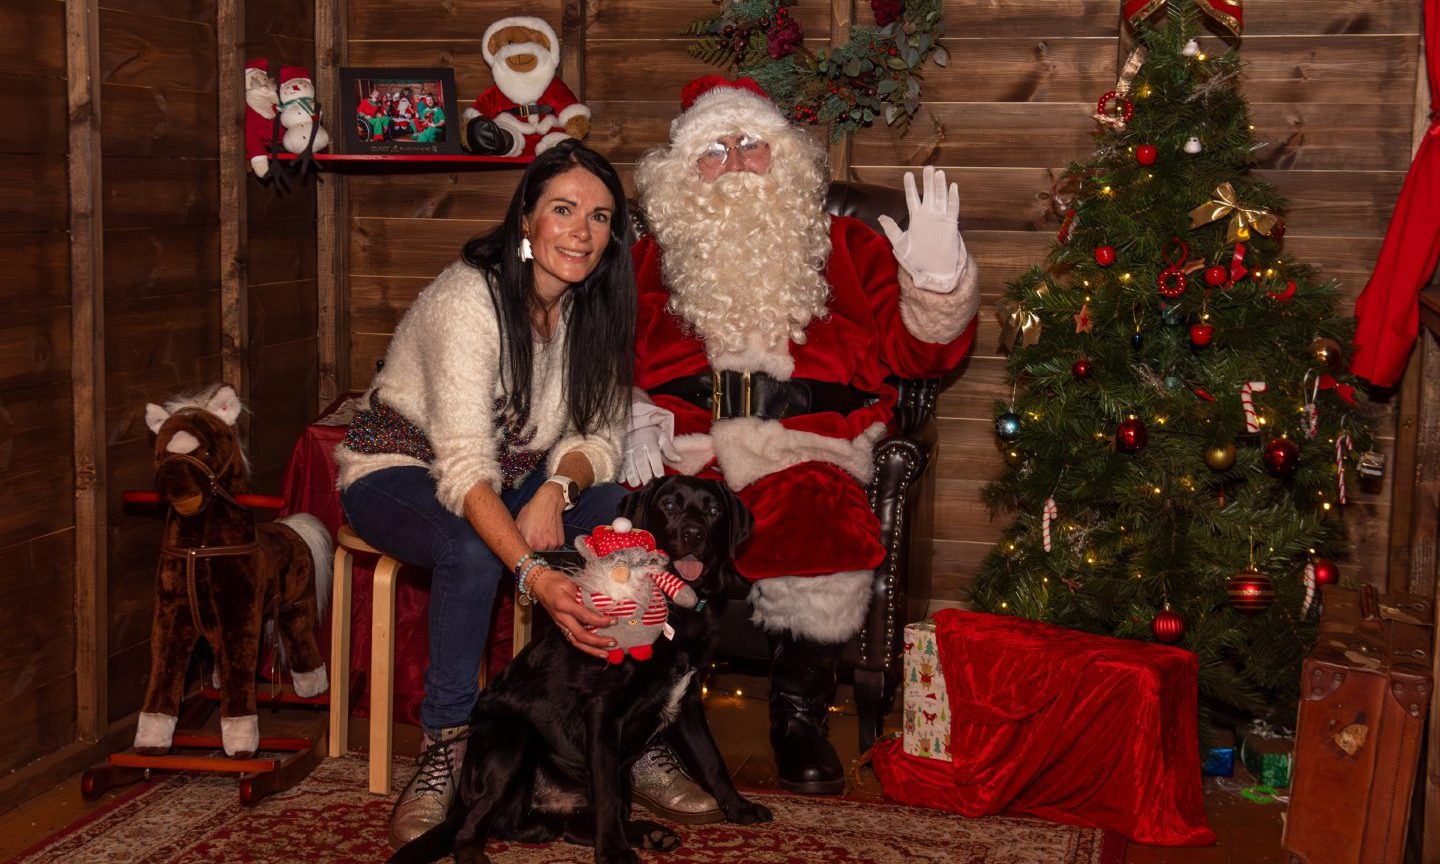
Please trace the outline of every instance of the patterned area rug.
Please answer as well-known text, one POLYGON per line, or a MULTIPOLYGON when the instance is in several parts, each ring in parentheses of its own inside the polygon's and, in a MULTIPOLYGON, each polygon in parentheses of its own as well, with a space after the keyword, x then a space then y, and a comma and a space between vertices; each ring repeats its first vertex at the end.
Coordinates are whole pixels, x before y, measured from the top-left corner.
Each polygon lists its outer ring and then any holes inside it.
MULTIPOLYGON (((233 778, 177 775, 144 784, 16 859, 14 864, 44 862, 127 864, 168 864, 178 862, 382 862, 390 853, 385 839, 390 800, 366 792, 366 762, 355 754, 324 762, 300 785, 247 809, 240 807, 233 778)), ((1124 840, 1096 829, 1070 827, 1028 818, 1000 817, 972 820, 939 812, 878 802, 754 793, 776 815, 773 824, 743 827, 726 824, 681 828, 683 846, 671 853, 641 852, 643 861, 670 864, 851 864, 1121 864, 1124 840)), ((567 864, 593 861, 593 851, 560 843, 544 846, 492 843, 487 850, 494 864, 567 864)), ((411 767, 397 762, 395 776, 406 778, 411 767)))

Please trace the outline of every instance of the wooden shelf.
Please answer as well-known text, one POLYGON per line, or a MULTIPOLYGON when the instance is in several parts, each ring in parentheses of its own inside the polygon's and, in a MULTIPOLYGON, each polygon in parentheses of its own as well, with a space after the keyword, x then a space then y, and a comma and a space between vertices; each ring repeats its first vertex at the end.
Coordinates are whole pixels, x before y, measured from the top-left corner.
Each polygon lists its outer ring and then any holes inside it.
MULTIPOLYGON (((533 161, 531 157, 508 157, 462 154, 344 154, 320 153, 312 156, 319 163, 345 163, 371 165, 405 163, 448 164, 490 164, 516 166, 524 166, 533 161)), ((282 153, 273 157, 279 161, 292 161, 298 158, 296 154, 282 153)))

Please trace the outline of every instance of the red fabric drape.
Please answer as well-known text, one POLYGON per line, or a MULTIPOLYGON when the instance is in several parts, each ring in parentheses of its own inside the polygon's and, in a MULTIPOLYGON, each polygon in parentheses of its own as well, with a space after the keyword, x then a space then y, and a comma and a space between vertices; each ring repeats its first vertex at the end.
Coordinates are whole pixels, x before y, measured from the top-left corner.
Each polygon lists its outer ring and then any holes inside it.
POLYGON ((1374 272, 1356 302, 1355 313, 1357 320, 1351 371, 1375 385, 1388 387, 1396 384, 1404 369, 1419 328, 1418 295, 1440 261, 1440 140, 1440 125, 1435 118, 1434 94, 1440 93, 1440 0, 1424 0, 1427 75, 1432 96, 1430 125, 1416 154, 1400 194, 1374 272))
POLYGON ((946 610, 935 615, 936 634, 951 711, 951 763, 908 756, 894 739, 877 745, 872 760, 887 795, 907 804, 936 807, 972 817, 1010 811, 1063 822, 1111 829, 1138 843, 1178 846, 1209 845, 1216 841, 1204 813, 1197 732, 1198 664, 1194 653, 1173 647, 1092 635, 1014 617, 946 610))

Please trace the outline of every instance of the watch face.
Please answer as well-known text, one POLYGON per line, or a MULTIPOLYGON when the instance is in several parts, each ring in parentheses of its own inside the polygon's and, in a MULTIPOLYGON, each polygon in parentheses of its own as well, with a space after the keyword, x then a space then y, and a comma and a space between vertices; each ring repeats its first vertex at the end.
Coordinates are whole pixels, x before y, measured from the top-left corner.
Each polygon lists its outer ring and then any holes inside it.
POLYGON ((580 495, 580 490, 577 483, 571 481, 565 485, 565 498, 567 503, 572 505, 576 503, 580 495))

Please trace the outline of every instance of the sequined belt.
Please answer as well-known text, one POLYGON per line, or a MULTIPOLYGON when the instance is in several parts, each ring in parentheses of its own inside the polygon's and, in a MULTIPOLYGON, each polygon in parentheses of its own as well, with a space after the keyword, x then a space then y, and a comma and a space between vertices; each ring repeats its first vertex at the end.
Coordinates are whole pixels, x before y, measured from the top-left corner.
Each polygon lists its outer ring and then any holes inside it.
POLYGON ((394 454, 408 456, 427 463, 435 461, 435 453, 423 430, 379 398, 377 393, 371 392, 370 407, 359 411, 354 416, 343 440, 344 446, 353 452, 365 454, 394 454))

